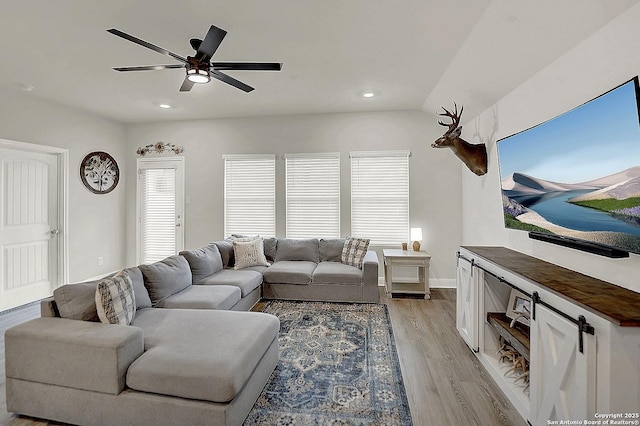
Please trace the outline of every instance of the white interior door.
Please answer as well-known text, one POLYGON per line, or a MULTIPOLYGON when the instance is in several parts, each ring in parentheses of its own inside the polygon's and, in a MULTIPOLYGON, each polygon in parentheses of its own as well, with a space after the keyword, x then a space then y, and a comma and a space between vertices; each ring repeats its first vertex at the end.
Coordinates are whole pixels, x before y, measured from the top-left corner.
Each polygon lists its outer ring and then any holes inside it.
POLYGON ((54 154, 0 148, 0 311, 18 306, 50 296, 54 288, 58 286, 59 245, 58 241, 60 228, 58 198, 58 156, 54 154))

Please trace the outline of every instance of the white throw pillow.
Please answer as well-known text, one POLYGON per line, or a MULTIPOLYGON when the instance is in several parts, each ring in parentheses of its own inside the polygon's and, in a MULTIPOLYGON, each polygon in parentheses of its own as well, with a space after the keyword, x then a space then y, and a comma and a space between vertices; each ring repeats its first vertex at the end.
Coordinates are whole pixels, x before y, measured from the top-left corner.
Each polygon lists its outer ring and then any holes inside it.
POLYGON ((237 239, 233 241, 235 261, 234 270, 255 266, 270 266, 270 264, 267 260, 264 253, 264 245, 262 237, 258 237, 249 241, 241 241, 237 239))
POLYGON ((135 298, 132 281, 128 273, 124 272, 110 278, 104 279, 98 283, 95 295, 95 299, 98 316, 102 323, 109 324, 130 325, 133 320, 136 311, 135 298))
POLYGON ((370 240, 366 239, 348 237, 345 241, 342 252, 341 259, 342 263, 362 269, 363 261, 369 246, 370 240))

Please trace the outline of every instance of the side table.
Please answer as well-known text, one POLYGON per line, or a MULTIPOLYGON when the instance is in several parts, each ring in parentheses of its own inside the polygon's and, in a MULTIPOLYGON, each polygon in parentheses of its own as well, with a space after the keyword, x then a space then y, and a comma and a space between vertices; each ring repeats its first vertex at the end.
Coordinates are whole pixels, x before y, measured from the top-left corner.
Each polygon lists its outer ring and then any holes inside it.
POLYGON ((385 289, 387 294, 391 297, 395 294, 423 294, 425 299, 430 299, 429 272, 430 255, 424 251, 418 251, 395 249, 383 249, 383 257, 385 273, 385 289), (393 281, 393 267, 416 267, 418 270, 418 281, 412 280, 393 281))

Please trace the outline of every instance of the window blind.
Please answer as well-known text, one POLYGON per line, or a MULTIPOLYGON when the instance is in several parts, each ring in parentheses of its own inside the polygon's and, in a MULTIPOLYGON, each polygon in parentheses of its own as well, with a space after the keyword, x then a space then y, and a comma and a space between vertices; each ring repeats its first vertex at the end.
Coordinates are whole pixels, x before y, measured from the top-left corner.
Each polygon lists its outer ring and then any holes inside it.
POLYGON ((286 155, 286 238, 340 238, 340 153, 330 153, 328 154, 306 154, 286 155))
POLYGON ((397 244, 408 241, 409 233, 409 159, 410 153, 406 151, 382 151, 380 152, 363 152, 351 153, 351 235, 356 237, 369 238, 373 244, 397 244))
POLYGON ((268 237, 275 236, 275 155, 260 156, 250 155, 224 156, 224 231, 226 236, 234 234, 259 235, 268 237))
POLYGON ((157 169, 139 169, 140 235, 140 263, 149 263, 161 260, 176 253, 176 169, 170 168, 161 168, 157 169))

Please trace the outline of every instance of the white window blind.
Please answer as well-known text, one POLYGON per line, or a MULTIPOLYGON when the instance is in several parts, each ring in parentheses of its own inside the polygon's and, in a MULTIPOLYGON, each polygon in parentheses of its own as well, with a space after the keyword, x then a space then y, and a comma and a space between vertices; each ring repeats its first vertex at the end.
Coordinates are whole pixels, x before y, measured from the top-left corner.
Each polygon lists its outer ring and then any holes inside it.
POLYGON ((340 238, 340 153, 329 153, 327 154, 304 154, 286 155, 286 238, 340 238))
POLYGON ((235 155, 233 156, 224 156, 224 189, 224 195, 225 235, 239 234, 268 236, 275 236, 275 155, 258 156, 254 155, 235 155))
POLYGON ((146 161, 139 162, 138 167, 139 180, 138 185, 138 206, 139 234, 138 255, 140 263, 149 263, 158 261, 175 254, 183 248, 182 216, 183 172, 183 162, 181 158, 179 161, 164 161, 160 162, 146 161))
POLYGON ((373 244, 397 244, 408 241, 409 233, 409 163, 410 151, 388 151, 386 152, 361 152, 351 153, 351 235, 357 237, 370 238, 373 244))

